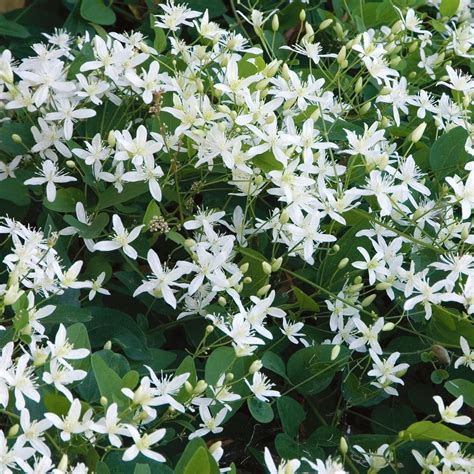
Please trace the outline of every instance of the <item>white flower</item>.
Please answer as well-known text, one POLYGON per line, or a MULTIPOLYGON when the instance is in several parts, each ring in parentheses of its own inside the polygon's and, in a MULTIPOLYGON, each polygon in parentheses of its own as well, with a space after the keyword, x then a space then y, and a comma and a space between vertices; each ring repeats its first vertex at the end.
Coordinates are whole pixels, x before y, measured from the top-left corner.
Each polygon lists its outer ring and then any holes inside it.
POLYGON ((265 446, 264 455, 265 464, 270 474, 295 474, 299 468, 301 464, 300 460, 295 459, 286 461, 282 459, 280 463, 277 467, 274 461, 268 448, 265 446))
POLYGON ((45 160, 42 164, 41 173, 38 177, 34 177, 29 179, 24 182, 24 184, 29 185, 41 185, 46 184, 47 198, 49 202, 54 202, 56 195, 56 183, 64 183, 76 181, 76 178, 63 174, 63 172, 59 170, 57 166, 53 161, 49 160, 45 160))
POLYGON ((125 461, 130 461, 136 458, 136 456, 140 453, 149 458, 157 462, 165 462, 166 458, 160 454, 150 449, 152 445, 154 445, 160 441, 166 434, 166 429, 160 429, 149 434, 144 432, 141 436, 135 427, 131 425, 127 425, 127 428, 133 440, 134 444, 125 451, 122 458, 125 461))
POLYGON ((35 450, 45 456, 50 456, 51 453, 50 449, 44 441, 45 439, 43 435, 53 424, 47 419, 31 421, 30 412, 26 408, 21 411, 20 418, 20 425, 23 432, 18 438, 18 442, 21 444, 29 443, 35 450))
POLYGON ((462 365, 468 367, 472 370, 474 370, 474 350, 471 350, 467 341, 463 336, 460 336, 460 346, 462 350, 463 354, 462 356, 458 358, 455 362, 454 367, 457 368, 462 365))
POLYGON ((98 433, 107 434, 110 442, 113 446, 117 447, 121 447, 122 443, 121 438, 117 435, 127 435, 128 437, 128 432, 125 426, 120 423, 120 419, 118 415, 118 408, 116 403, 112 403, 108 408, 105 417, 101 418, 97 422, 92 424, 91 429, 98 433))
POLYGON ((382 329, 384 325, 384 318, 378 318, 373 325, 367 325, 359 318, 353 318, 354 324, 362 335, 353 341, 349 346, 350 349, 354 349, 365 350, 365 346, 368 344, 375 354, 382 354, 382 349, 378 341, 378 336, 382 329))
POLYGON ((252 381, 251 385, 246 378, 245 382, 257 399, 263 402, 268 402, 268 397, 280 397, 280 393, 276 390, 271 390, 274 384, 270 382, 268 378, 260 372, 256 371, 253 375, 252 381))
POLYGON ((164 11, 164 14, 156 15, 157 21, 155 22, 155 26, 173 31, 177 31, 180 25, 192 26, 191 20, 202 15, 203 13, 189 9, 185 4, 175 4, 173 0, 168 0, 166 4, 159 4, 160 8, 164 11))
POLYGON ((458 416, 458 411, 462 408, 463 402, 463 396, 461 395, 449 405, 445 407, 444 402, 440 396, 432 396, 437 405, 442 420, 448 423, 459 425, 465 425, 471 422, 471 418, 467 416, 458 416))
POLYGON ((110 295, 110 292, 106 289, 102 287, 102 285, 104 281, 106 276, 106 272, 101 272, 97 277, 96 279, 91 282, 91 286, 90 287, 91 289, 88 296, 89 301, 92 301, 95 297, 97 293, 105 295, 110 295))
POLYGON ((100 251, 113 251, 119 249, 123 249, 123 252, 129 257, 134 260, 136 259, 138 255, 136 250, 129 244, 137 239, 144 225, 139 225, 129 232, 125 229, 121 220, 117 214, 114 214, 112 218, 115 235, 111 241, 103 241, 95 244, 94 249, 100 251))
POLYGON ((201 427, 189 435, 189 439, 191 439, 204 436, 209 433, 217 434, 223 431, 223 428, 220 426, 228 412, 227 408, 223 408, 213 417, 210 412, 208 407, 204 405, 200 405, 199 410, 200 416, 203 422, 199 426, 201 427))
POLYGON ((90 352, 87 348, 74 349, 74 347, 67 338, 66 327, 61 323, 56 334, 54 342, 48 341, 47 342, 51 352, 51 359, 56 359, 65 366, 71 369, 71 367, 66 360, 76 360, 86 358, 90 352))
POLYGON ((60 436, 62 440, 66 442, 70 440, 72 435, 82 433, 88 429, 90 424, 89 420, 92 413, 92 409, 90 409, 84 414, 83 421, 80 421, 81 415, 81 404, 79 399, 74 399, 71 404, 68 413, 65 417, 61 418, 57 415, 53 413, 45 413, 45 417, 59 430, 61 431, 60 436))
POLYGON ((0 161, 0 181, 2 181, 8 178, 8 177, 13 178, 15 178, 15 174, 14 172, 18 167, 22 159, 22 155, 14 157, 12 161, 8 163, 4 161, 0 161))

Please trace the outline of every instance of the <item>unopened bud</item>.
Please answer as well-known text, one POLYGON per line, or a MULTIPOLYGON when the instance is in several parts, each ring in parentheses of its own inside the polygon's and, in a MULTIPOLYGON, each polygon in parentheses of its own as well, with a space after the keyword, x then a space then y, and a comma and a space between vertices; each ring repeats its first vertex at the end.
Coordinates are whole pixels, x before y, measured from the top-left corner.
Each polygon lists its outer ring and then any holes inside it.
POLYGON ((261 297, 268 293, 269 289, 270 291, 271 285, 269 284, 267 285, 265 285, 258 290, 256 294, 259 297, 261 297))
POLYGON ((72 160, 67 160, 66 163, 65 163, 67 167, 71 169, 75 169, 76 167, 76 163, 72 160))
POLYGON ((409 78, 411 79, 415 79, 417 76, 417 72, 415 71, 411 71, 408 75, 409 78))
POLYGON ((417 127, 410 135, 410 139, 412 143, 417 143, 422 137, 427 125, 426 122, 421 122, 417 127))
POLYGON ((343 437, 340 438, 339 449, 340 451, 343 456, 344 456, 347 454, 348 450, 348 445, 346 439, 343 437))
POLYGON ((386 322, 382 328, 382 331, 387 332, 391 331, 395 328, 395 324, 391 322, 386 322))
POLYGON ((334 29, 338 38, 342 38, 344 36, 344 32, 342 27, 340 23, 336 23, 334 26, 334 29))
POLYGON ((398 20, 392 27, 391 29, 392 33, 396 34, 397 33, 401 31, 403 27, 403 22, 400 20, 398 20))
POLYGON ((234 374, 231 372, 230 372, 226 374, 225 379, 226 382, 230 382, 234 380, 234 374))
POLYGON ((375 299, 376 298, 376 294, 372 294, 364 298, 361 303, 362 307, 366 307, 370 305, 375 299))
POLYGON ((340 246, 337 244, 336 244, 332 247, 332 251, 335 253, 338 253, 340 250, 340 246))
POLYGON ((280 214, 279 219, 279 223, 282 225, 288 223, 289 219, 289 212, 286 207, 280 214))
POLYGON ((414 53, 418 48, 419 44, 418 41, 413 41, 415 42, 411 43, 408 49, 410 53, 414 53))
POLYGON ((100 399, 100 404, 104 407, 108 405, 108 401, 107 397, 103 396, 101 396, 100 399))
POLYGON ((206 333, 209 334, 213 332, 214 330, 214 326, 211 325, 207 325, 206 328, 206 333))
POLYGON ((303 9, 302 9, 299 14, 299 18, 302 23, 305 22, 306 18, 306 11, 303 9))
POLYGON ((383 291, 388 289, 391 288, 392 284, 393 283, 387 282, 381 282, 376 285, 376 289, 380 291, 383 291))
POLYGON ((244 284, 250 284, 252 282, 252 278, 249 276, 248 276, 244 278, 243 281, 244 284))
POLYGON ((259 175, 255 177, 255 183, 258 185, 262 184, 264 179, 262 175, 259 175))
POLYGON ((226 297, 220 296, 218 299, 218 304, 223 307, 227 304, 227 302, 225 298, 226 297))
POLYGON ((399 55, 395 55, 390 61, 390 65, 391 67, 395 67, 398 66, 402 59, 399 55))
POLYGON ((337 55, 337 61, 340 65, 346 58, 346 48, 347 47, 343 46, 342 47, 337 55))
POLYGON ((264 273, 268 275, 270 275, 272 273, 272 269, 271 265, 267 262, 265 260, 261 265, 264 273))
POLYGON ((346 257, 341 260, 338 265, 338 269, 340 270, 344 268, 348 265, 349 261, 350 260, 346 257))
POLYGON ((105 349, 103 350, 111 350, 112 346, 112 342, 110 340, 105 343, 103 348, 105 349))
POLYGON ((255 360, 251 365, 249 369, 249 373, 252 374, 259 371, 263 366, 261 360, 255 360))
POLYGON ((278 15, 276 14, 274 14, 272 20, 272 28, 273 32, 277 32, 279 28, 279 22, 278 15))
POLYGON ((107 141, 109 146, 113 148, 115 147, 116 143, 116 138, 115 131, 111 130, 108 135, 107 141))
POLYGON ((248 271, 249 267, 249 263, 247 262, 243 264, 242 264, 239 268, 242 273, 244 274, 248 271))
POLYGON ((364 115, 370 110, 371 106, 371 102, 369 101, 368 100, 360 109, 360 114, 363 115, 364 115))
POLYGON ((465 241, 469 236, 470 231, 469 226, 470 225, 464 225, 462 226, 461 235, 461 240, 465 241))
POLYGON ((361 281, 363 281, 361 276, 359 275, 354 278, 354 282, 355 284, 359 284, 363 282, 361 281))
POLYGON ((193 387, 189 381, 186 381, 184 385, 185 389, 188 394, 192 394, 193 392, 193 387))
POLYGON ((203 393, 207 388, 208 384, 203 380, 199 380, 194 388, 194 393, 198 395, 199 394, 203 393))
POLYGON ((57 467, 57 470, 66 472, 68 467, 68 458, 67 454, 63 454, 63 455, 57 467))
POLYGON ((333 23, 333 19, 327 19, 320 23, 319 30, 321 31, 327 28, 333 23))
POLYGON ((341 350, 341 346, 340 345, 336 345, 332 348, 331 353, 331 361, 333 361, 337 358, 340 353, 341 350))
POLYGON ((18 144, 22 143, 22 137, 19 135, 15 133, 11 135, 11 137, 13 142, 18 144))
POLYGON ((314 35, 314 31, 310 23, 306 22, 305 25, 306 36, 310 38, 312 38, 314 35))
POLYGON ((449 365, 450 361, 450 357, 448 351, 442 346, 437 344, 433 344, 435 345, 432 345, 431 350, 433 354, 440 363, 447 365, 449 365))
POLYGON ((271 265, 271 269, 273 273, 274 272, 278 271, 281 267, 283 260, 283 258, 282 257, 278 257, 280 258, 274 260, 271 265))
POLYGON ((208 448, 208 450, 211 455, 217 451, 221 449, 222 449, 222 441, 218 441, 214 443, 208 448))
POLYGON ((184 246, 189 249, 190 248, 192 248, 195 244, 196 246, 196 241, 193 239, 189 239, 191 238, 184 240, 184 246))
POLYGON ((12 426, 11 427, 8 431, 7 437, 10 438, 14 437, 18 434, 19 430, 19 424, 16 424, 12 426))
POLYGON ((340 64, 340 68, 342 69, 346 69, 347 68, 349 64, 347 59, 344 59, 340 64))

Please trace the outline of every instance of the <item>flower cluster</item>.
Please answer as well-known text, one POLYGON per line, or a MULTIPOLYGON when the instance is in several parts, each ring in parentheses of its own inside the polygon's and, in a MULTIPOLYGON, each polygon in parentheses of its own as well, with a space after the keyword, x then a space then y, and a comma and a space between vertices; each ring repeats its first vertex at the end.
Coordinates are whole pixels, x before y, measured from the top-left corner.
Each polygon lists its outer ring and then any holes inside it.
POLYGON ((472 213, 474 206, 474 80, 466 70, 474 55, 474 30, 467 1, 446 15, 444 2, 433 1, 421 9, 390 7, 388 19, 357 32, 358 21, 348 29, 331 17, 314 26, 299 12, 292 42, 279 33, 279 12, 238 11, 236 30, 226 29, 205 14, 169 0, 152 19, 155 43, 139 32, 72 36, 62 31, 33 46, 33 55, 17 59, 6 49, 0 59, 1 134, 7 144, 0 163, 0 186, 12 184, 18 194, 0 191, 0 196, 16 205, 1 218, 0 232, 8 243, 2 250, 0 392, 0 471, 5 472, 66 473, 111 472, 119 466, 165 463, 191 473, 205 464, 211 472, 235 472, 239 458, 224 457, 227 431, 253 417, 257 423, 271 423, 277 411, 283 433, 258 441, 269 473, 345 473, 359 465, 373 473, 411 461, 427 472, 472 472, 474 461, 462 443, 470 443, 468 414, 460 414, 464 402, 472 407, 474 268, 472 213), (425 382, 429 389, 416 395, 403 412, 404 427, 397 422, 383 431, 381 443, 364 443, 364 409, 379 404, 392 409, 425 382), (328 429, 322 435, 309 420, 312 436, 300 427, 310 411, 328 429), (408 461, 400 461, 401 445, 419 440, 408 461), (276 463, 267 446, 274 442, 282 462, 276 463), (430 422, 437 405, 441 421, 430 422), (328 390, 320 405, 316 394, 328 390))

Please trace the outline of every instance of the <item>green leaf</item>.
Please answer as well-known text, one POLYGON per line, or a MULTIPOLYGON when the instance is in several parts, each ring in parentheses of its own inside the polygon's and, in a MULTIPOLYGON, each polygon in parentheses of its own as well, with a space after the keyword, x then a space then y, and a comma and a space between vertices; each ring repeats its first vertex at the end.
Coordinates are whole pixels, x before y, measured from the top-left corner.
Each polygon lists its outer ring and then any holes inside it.
POLYGON ((5 36, 19 38, 26 38, 30 36, 29 31, 25 27, 14 21, 6 19, 4 15, 0 15, 0 36, 5 36))
POLYGON ((202 472, 206 474, 219 474, 219 469, 217 464, 213 457, 210 454, 204 441, 200 438, 196 438, 188 442, 175 468, 174 474, 201 474, 202 472))
POLYGON ((306 311, 316 313, 320 311, 319 305, 309 296, 297 287, 292 287, 292 290, 297 300, 299 305, 299 309, 302 311, 306 311))
POLYGON ((143 218, 143 224, 148 227, 150 223, 150 222, 154 217, 158 217, 161 216, 161 210, 159 206, 156 202, 155 200, 151 200, 146 209, 145 214, 143 218))
POLYGON ((441 0, 441 2, 439 8, 440 13, 445 17, 451 18, 451 17, 455 15, 458 9, 460 4, 460 0, 441 0))
POLYGON ((455 379, 449 381, 445 383, 444 388, 455 397, 458 397, 462 395, 465 403, 474 408, 474 383, 470 381, 462 379, 455 379))
MULTIPOLYGON (((90 343, 88 335, 87 330, 84 324, 80 323, 76 323, 68 327, 66 331, 69 342, 75 349, 84 348, 90 351, 91 349, 90 343)), ((71 361, 71 365, 76 369, 88 370, 89 366, 89 356, 83 359, 75 360, 71 361)))
POLYGON ((286 374, 286 370, 285 363, 281 357, 270 351, 268 351, 263 354, 261 361, 264 368, 268 369, 288 380, 288 378, 286 374))
POLYGON ((459 347, 459 336, 462 335, 467 341, 470 346, 474 345, 474 325, 468 320, 464 319, 452 309, 448 311, 447 309, 439 306, 433 306, 433 315, 429 323, 427 333, 438 342, 444 344, 459 347))
POLYGON ((289 360, 287 366, 288 376, 299 392, 305 394, 315 394, 320 392, 326 388, 331 382, 337 371, 342 369, 346 360, 350 357, 350 352, 345 346, 341 346, 340 352, 338 356, 335 360, 331 361, 331 353, 334 346, 327 344, 301 349, 292 355, 289 360))
POLYGON ((160 28, 155 26, 155 22, 156 20, 154 16, 155 15, 150 15, 150 25, 154 32, 155 36, 153 46, 157 51, 159 53, 163 52, 165 49, 167 44, 167 40, 165 32, 160 28))
POLYGON ((76 218, 70 215, 65 215, 63 219, 67 223, 71 226, 78 230, 78 234, 85 239, 92 239, 98 237, 109 222, 109 218, 108 214, 104 213, 99 213, 90 225, 79 222, 76 218))
POLYGON ((260 400, 254 397, 247 399, 248 408, 250 412, 255 420, 261 423, 270 423, 274 419, 274 415, 272 407, 269 403, 260 400))
POLYGON ((28 187, 23 184, 23 182, 16 178, 9 178, 0 182, 0 200, 5 200, 13 203, 19 206, 25 206, 29 205, 30 201, 28 187))
POLYGON ((115 13, 111 7, 106 6, 103 0, 82 0, 80 11, 81 16, 86 20, 100 25, 111 25, 115 23, 116 19, 115 13))
POLYGON ((124 397, 121 391, 122 385, 122 381, 118 374, 112 369, 106 363, 99 354, 96 353, 91 356, 92 369, 101 395, 108 399, 109 403, 117 402, 119 404, 124 401, 124 397))
POLYGON ((120 194, 114 187, 110 187, 104 192, 100 194, 98 205, 98 209, 102 210, 107 208, 124 202, 131 201, 135 198, 147 192, 149 190, 148 185, 142 182, 136 183, 129 183, 125 185, 122 192, 120 194))
POLYGON ((66 324, 78 322, 82 322, 83 323, 91 320, 92 318, 90 311, 86 308, 81 308, 76 306, 66 305, 58 305, 54 311, 51 315, 42 320, 42 323, 48 325, 53 324, 57 324, 61 323, 66 324))
POLYGON ((406 440, 440 441, 445 441, 449 442, 453 441, 473 443, 474 439, 459 433, 446 426, 440 422, 436 423, 429 421, 422 421, 411 424, 406 430, 399 433, 399 438, 406 440))
POLYGON ((205 381, 211 385, 215 385, 222 374, 231 372, 233 363, 236 359, 236 357, 234 349, 230 347, 219 347, 212 352, 206 362, 205 371, 205 381))
POLYGON ((151 474, 151 470, 148 464, 136 464, 133 474, 151 474))
POLYGON ((115 309, 99 307, 88 307, 89 310, 93 317, 91 321, 87 323, 87 326, 92 347, 101 347, 109 340, 119 345, 128 357, 133 360, 146 360, 150 357, 144 333, 130 316, 115 309))
POLYGON ((294 437, 298 434, 299 428, 301 424, 304 420, 306 415, 303 409, 299 403, 290 397, 287 396, 283 396, 277 399, 277 407, 279 416, 284 430, 289 436, 294 437))
POLYGON ((268 151, 256 156, 252 159, 254 165, 258 167, 267 173, 276 170, 283 170, 283 164, 277 160, 274 156, 273 152, 268 151))
POLYGON ((43 206, 50 210, 63 213, 67 213, 74 212, 77 202, 84 202, 85 199, 83 191, 77 188, 69 187, 71 188, 58 189, 56 193, 56 197, 54 202, 49 202, 45 196, 43 200, 43 206))
POLYGON ((447 176, 452 174, 458 170, 462 170, 469 159, 469 155, 465 150, 465 144, 468 137, 467 131, 463 128, 459 126, 449 131, 436 140, 431 148, 430 157, 430 163, 433 171, 438 181, 442 181, 447 176))
POLYGON ((132 390, 137 386, 139 379, 139 374, 136 370, 132 370, 128 372, 122 377, 122 387, 126 387, 132 389, 132 390))

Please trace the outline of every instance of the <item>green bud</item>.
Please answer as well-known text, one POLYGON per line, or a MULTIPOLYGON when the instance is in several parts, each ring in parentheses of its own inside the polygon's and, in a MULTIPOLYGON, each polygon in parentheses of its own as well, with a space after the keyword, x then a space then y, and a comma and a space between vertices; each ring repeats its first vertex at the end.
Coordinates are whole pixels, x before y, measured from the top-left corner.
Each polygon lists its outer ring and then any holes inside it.
POLYGON ((272 273, 272 269, 270 263, 263 261, 261 265, 264 273, 268 275, 270 275, 272 273))
POLYGON ((278 15, 276 14, 274 14, 272 20, 272 30, 273 32, 277 32, 279 28, 279 22, 278 15))
POLYGON ((11 135, 11 137, 13 142, 18 144, 22 143, 22 137, 19 135, 15 133, 11 135))

